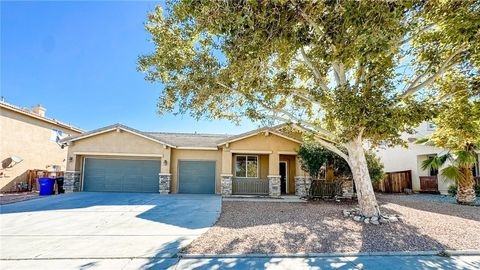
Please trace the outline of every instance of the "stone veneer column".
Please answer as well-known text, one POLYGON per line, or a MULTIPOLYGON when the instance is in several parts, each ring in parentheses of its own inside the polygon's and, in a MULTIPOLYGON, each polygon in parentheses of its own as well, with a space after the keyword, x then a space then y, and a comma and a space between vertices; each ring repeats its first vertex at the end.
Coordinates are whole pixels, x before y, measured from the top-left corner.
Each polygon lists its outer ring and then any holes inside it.
POLYGON ((281 177, 280 175, 270 175, 266 177, 269 179, 269 196, 274 197, 279 197, 281 194, 281 190, 280 186, 281 180, 280 181, 281 177))
POLYGON ((295 179, 295 194, 296 196, 305 197, 308 195, 310 189, 311 183, 311 177, 309 176, 296 176, 295 179))
POLYGON ((76 192, 80 191, 80 172, 78 171, 66 171, 64 175, 64 183, 63 187, 66 193, 69 192, 76 192))
POLYGON ((224 196, 228 196, 232 195, 232 181, 233 175, 231 174, 222 174, 221 177, 221 195, 224 196))
POLYGON ((169 173, 159 173, 159 193, 162 194, 166 194, 170 193, 171 181, 171 174, 169 173))
POLYGON ((342 195, 343 197, 347 197, 352 198, 354 194, 354 190, 353 185, 354 185, 353 180, 349 179, 344 179, 342 183, 342 195))

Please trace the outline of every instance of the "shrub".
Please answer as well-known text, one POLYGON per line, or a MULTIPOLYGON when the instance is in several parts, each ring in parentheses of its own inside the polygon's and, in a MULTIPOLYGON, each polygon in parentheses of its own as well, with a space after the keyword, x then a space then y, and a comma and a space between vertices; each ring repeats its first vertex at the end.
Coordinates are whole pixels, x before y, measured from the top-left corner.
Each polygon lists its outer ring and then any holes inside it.
MULTIPOLYGON (((348 163, 343 158, 319 145, 314 143, 306 143, 301 145, 298 152, 300 159, 302 169, 308 173, 314 179, 319 179, 322 173, 322 169, 327 163, 333 165, 334 172, 335 176, 340 176, 352 178, 352 175, 348 163)), ((371 151, 366 151, 365 154, 369 172, 372 182, 377 182, 384 178, 383 164, 377 156, 371 151)))
MULTIPOLYGON (((457 184, 452 184, 454 185, 450 185, 448 189, 448 194, 453 197, 455 197, 456 196, 458 187, 457 184)), ((475 188, 475 192, 477 197, 480 197, 480 185, 476 185, 475 188)))

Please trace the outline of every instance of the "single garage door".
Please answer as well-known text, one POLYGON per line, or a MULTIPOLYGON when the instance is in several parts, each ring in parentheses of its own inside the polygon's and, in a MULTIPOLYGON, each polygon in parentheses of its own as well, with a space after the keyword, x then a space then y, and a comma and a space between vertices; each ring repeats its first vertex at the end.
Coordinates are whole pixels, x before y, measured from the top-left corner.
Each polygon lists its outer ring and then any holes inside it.
POLYGON ((180 160, 178 164, 179 172, 179 193, 209 194, 215 194, 215 161, 184 161, 180 160))
POLYGON ((109 159, 86 158, 85 163, 83 180, 84 178, 83 191, 114 192, 159 192, 159 182, 160 160, 135 160, 109 159))

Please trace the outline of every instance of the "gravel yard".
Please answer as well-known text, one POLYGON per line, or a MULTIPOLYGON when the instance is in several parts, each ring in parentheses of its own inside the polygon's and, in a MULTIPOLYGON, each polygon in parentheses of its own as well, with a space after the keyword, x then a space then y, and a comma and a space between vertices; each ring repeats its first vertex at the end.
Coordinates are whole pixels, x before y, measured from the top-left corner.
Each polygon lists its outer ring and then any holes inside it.
POLYGON ((8 204, 23 201, 40 198, 38 192, 24 192, 20 193, 10 193, 0 194, 0 205, 8 204))
POLYGON ((457 249, 480 249, 480 207, 454 205, 449 203, 435 201, 419 200, 413 196, 377 194, 383 212, 387 214, 397 214, 403 216, 406 221, 380 225, 363 224, 343 217, 342 210, 354 208, 357 203, 347 202, 338 203, 334 202, 284 203, 250 202, 223 202, 221 215, 217 224, 187 247, 184 252, 194 254, 270 253, 337 252, 405 251, 457 249))

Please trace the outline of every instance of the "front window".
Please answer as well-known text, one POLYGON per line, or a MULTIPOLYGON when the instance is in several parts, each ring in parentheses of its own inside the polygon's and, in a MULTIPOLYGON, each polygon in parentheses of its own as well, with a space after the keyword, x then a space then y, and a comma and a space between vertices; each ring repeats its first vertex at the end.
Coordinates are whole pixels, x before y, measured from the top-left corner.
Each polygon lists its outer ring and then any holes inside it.
POLYGON ((258 178, 258 156, 240 155, 236 156, 235 167, 235 175, 236 177, 245 178, 258 178))

